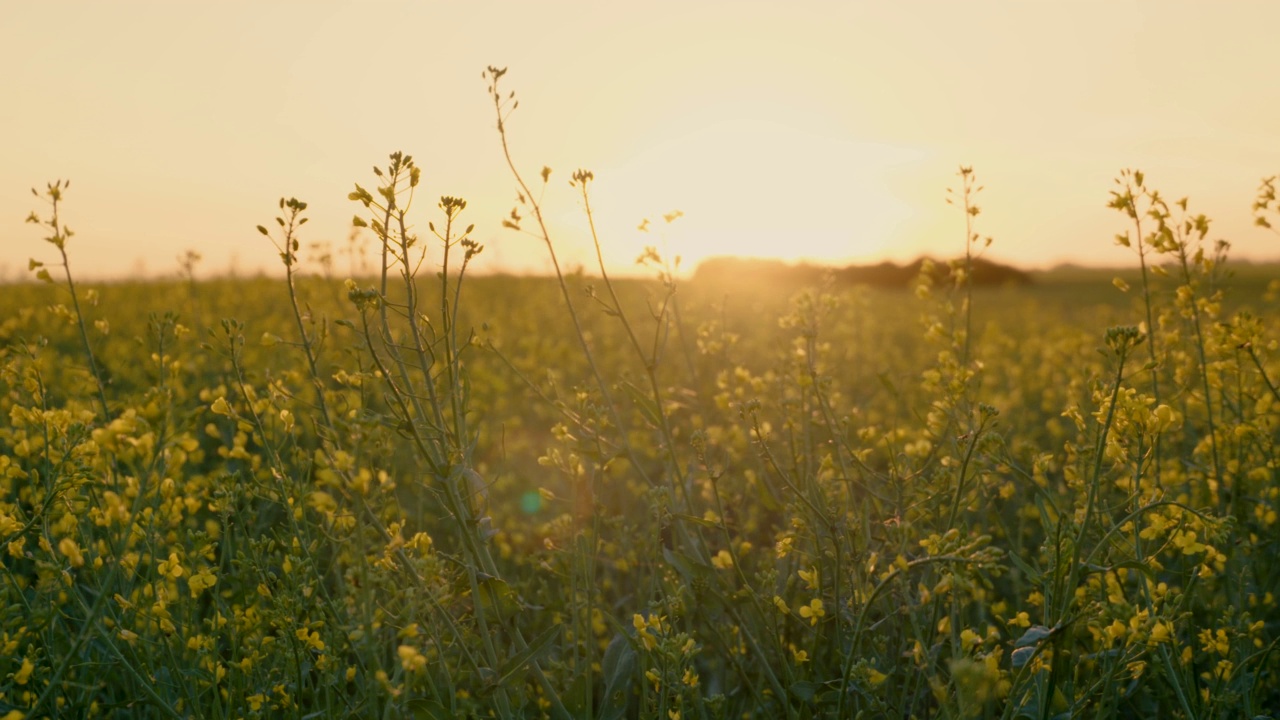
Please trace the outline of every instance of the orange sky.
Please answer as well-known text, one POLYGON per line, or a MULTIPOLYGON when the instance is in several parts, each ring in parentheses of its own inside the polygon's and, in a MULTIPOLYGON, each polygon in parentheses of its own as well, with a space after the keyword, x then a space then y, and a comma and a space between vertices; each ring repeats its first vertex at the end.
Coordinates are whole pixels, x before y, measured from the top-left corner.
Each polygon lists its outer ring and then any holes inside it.
POLYGON ((665 230, 667 246, 691 265, 702 257, 729 253, 845 262, 952 254, 963 249, 963 219, 943 201, 958 164, 973 164, 984 186, 979 231, 995 237, 989 257, 1032 267, 1064 261, 1128 265, 1133 257, 1111 243, 1125 223, 1104 205, 1118 169, 1136 166, 1171 199, 1187 194, 1243 258, 1280 259, 1280 239, 1253 227, 1249 208, 1261 177, 1280 173, 1280 81, 1274 49, 1280 2, 693 2, 595 3, 195 2, 0 3, 0 277, 24 276, 27 258, 53 259, 37 228, 21 222, 36 205, 28 189, 59 177, 73 180, 64 216, 77 234, 70 247, 74 271, 84 277, 172 274, 188 248, 204 254, 203 273, 275 271, 274 250, 253 228, 272 219, 281 194, 307 200, 312 218, 302 241, 344 244, 355 205, 345 199, 354 182, 372 185, 371 166, 400 148, 420 161, 428 196, 459 195, 487 247, 479 269, 542 271, 547 263, 537 242, 499 227, 514 198, 480 71, 491 64, 510 68, 503 83, 522 100, 510 126, 516 160, 532 177, 545 164, 556 170, 547 200, 567 260, 588 262, 579 205, 565 182, 577 166, 595 171, 594 205, 612 263, 627 270, 644 245, 663 239, 634 231, 639 220, 679 208, 685 216, 665 230))

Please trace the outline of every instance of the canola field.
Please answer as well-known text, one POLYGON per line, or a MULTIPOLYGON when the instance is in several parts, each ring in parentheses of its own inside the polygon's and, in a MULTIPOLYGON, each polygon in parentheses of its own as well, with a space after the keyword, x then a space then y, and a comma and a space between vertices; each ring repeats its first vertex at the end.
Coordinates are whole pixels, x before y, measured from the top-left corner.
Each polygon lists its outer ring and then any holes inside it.
MULTIPOLYGON (((300 259, 306 203, 281 199, 278 222, 259 229, 280 251, 285 278, 101 284, 75 282, 75 241, 56 218, 68 188, 51 184, 33 218, 50 237, 50 256, 31 268, 43 281, 4 287, 0 305, 0 717, 239 718, 1215 718, 1272 717, 1280 706, 1280 390, 1280 285, 1245 265, 1237 274, 1203 219, 1145 189, 1141 174, 1125 174, 1112 202, 1135 264, 1121 276, 1041 277, 1029 288, 972 287, 967 272, 983 243, 966 237, 962 256, 899 290, 825 284, 797 287, 681 282, 656 252, 643 258, 653 280, 618 280, 581 270, 547 278, 468 276, 481 247, 470 239, 464 201, 446 197, 409 227, 402 200, 420 178, 411 158, 398 154, 351 198, 361 223, 379 239, 382 274, 328 280, 300 259)), ((507 221, 529 225, 542 214, 532 206, 507 221)), ((585 201, 591 176, 574 174, 585 201)))

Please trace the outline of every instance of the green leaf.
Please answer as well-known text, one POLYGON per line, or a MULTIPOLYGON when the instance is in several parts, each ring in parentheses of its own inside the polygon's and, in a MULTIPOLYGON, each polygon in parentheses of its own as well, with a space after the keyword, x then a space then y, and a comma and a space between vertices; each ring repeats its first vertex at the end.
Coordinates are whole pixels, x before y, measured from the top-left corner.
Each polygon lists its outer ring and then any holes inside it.
POLYGON ((621 385, 628 393, 636 404, 641 413, 652 424, 654 428, 661 428, 663 425, 660 410, 655 402, 642 391, 633 384, 629 382, 625 382, 621 385))
POLYGON ((601 699, 598 720, 619 720, 626 715, 628 703, 628 693, 635 678, 637 653, 626 636, 619 633, 613 637, 605 651, 601 667, 601 674, 604 681, 604 694, 601 699))
POLYGON ((673 517, 711 529, 719 529, 722 527, 720 523, 712 522, 700 517, 681 513, 672 513, 673 517))
POLYGON ((417 698, 406 703, 406 709, 411 717, 415 720, 449 720, 455 716, 445 707, 437 701, 421 698, 417 698))
POLYGON ((1050 629, 1043 626, 1036 625, 1028 628, 1020 638, 1015 643, 1015 648, 1021 648, 1037 644, 1042 640, 1048 637, 1052 632, 1050 629))
POLYGON ((662 551, 664 559, 668 565, 674 569, 687 580, 691 580, 695 577, 696 573, 693 565, 686 556, 681 553, 677 553, 670 549, 664 547, 662 551))
POLYGON ((522 600, 506 581, 492 576, 482 576, 478 578, 481 589, 479 600, 485 611, 495 612, 505 620, 509 620, 524 607, 522 600))
POLYGON ((540 655, 560 633, 561 629, 560 625, 553 625, 527 645, 525 649, 505 663, 499 673, 498 684, 504 686, 530 662, 540 655))
POLYGON ((1028 580, 1034 584, 1038 583, 1042 576, 1042 573, 1029 565, 1026 561, 1023 560, 1015 553, 1011 551, 1006 554, 1012 563, 1028 580))
POLYGON ((763 475, 757 475, 753 484, 757 492, 757 499, 766 510, 772 511, 776 511, 782 508, 782 503, 774 489, 763 475))
POLYGON ((818 690, 824 687, 818 683, 807 681, 800 681, 792 684, 789 688, 790 693, 799 699, 803 702, 811 702, 815 696, 818 690))
POLYGON ((1041 494, 1037 493, 1035 497, 1035 502, 1042 526, 1048 531, 1057 526, 1057 520, 1061 515, 1057 508, 1041 494))
POLYGON ((1011 663, 1014 668, 1019 668, 1024 666, 1034 655, 1036 651, 1036 647, 1021 647, 1014 650, 1011 654, 1011 663))

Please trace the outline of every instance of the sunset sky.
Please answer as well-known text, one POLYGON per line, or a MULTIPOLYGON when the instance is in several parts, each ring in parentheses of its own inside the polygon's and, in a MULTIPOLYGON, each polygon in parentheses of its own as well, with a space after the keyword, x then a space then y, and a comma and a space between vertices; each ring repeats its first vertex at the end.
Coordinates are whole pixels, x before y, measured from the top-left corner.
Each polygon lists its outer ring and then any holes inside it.
POLYGON ((1231 239, 1239 258, 1280 260, 1280 238, 1252 225, 1250 207, 1261 177, 1280 173, 1280 72, 1275 49, 1280 3, 1124 2, 587 2, 0 2, 0 278, 25 277, 27 258, 53 260, 53 251, 23 219, 38 206, 29 189, 59 177, 72 180, 64 217, 77 234, 70 245, 73 269, 86 278, 173 274, 188 248, 203 254, 202 273, 276 271, 274 251, 253 227, 272 221, 279 196, 295 196, 311 204, 303 243, 345 245, 355 204, 345 198, 355 182, 373 187, 371 167, 396 149, 412 154, 423 168, 427 202, 419 202, 419 226, 439 217, 434 197, 463 196, 485 250, 480 270, 544 271, 545 251, 535 240, 500 227, 515 198, 481 72, 488 64, 509 68, 503 82, 521 101, 509 127, 516 162, 532 179, 545 164, 554 170, 546 200, 564 259, 589 262, 580 204, 566 182, 576 167, 595 172, 593 203, 611 264, 628 271, 645 244, 663 243, 690 268, 701 258, 726 254, 842 262, 952 255, 963 249, 963 217, 943 201, 959 164, 973 165, 984 189, 978 231, 995 239, 988 257, 1034 268, 1062 262, 1121 265, 1135 261, 1111 239, 1127 225, 1105 202, 1120 168, 1139 168, 1169 199, 1190 195, 1192 209, 1215 219, 1213 236, 1231 239), (639 221, 678 208, 685 216, 647 236, 636 231, 639 221))

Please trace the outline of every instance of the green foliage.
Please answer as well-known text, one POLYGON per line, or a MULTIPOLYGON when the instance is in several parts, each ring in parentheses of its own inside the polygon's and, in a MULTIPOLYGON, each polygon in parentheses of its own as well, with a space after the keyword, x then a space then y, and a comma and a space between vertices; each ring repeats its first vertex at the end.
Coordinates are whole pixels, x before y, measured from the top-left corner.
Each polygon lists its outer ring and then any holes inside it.
MULTIPOLYGON (((1209 240, 1209 220, 1147 188, 1142 173, 1122 173, 1112 197, 1141 272, 1111 285, 975 287, 972 276, 990 239, 978 235, 977 176, 966 166, 953 199, 965 224, 964 254, 944 271, 924 264, 912 291, 820 284, 794 294, 720 278, 680 282, 676 260, 650 248, 639 260, 656 277, 643 282, 561 271, 540 188, 527 184, 506 142, 514 95, 498 89, 503 69, 485 73, 519 203, 502 223, 543 243, 557 271, 554 278, 469 277, 479 252, 463 199, 442 195, 429 220, 420 218, 414 194, 434 181, 400 152, 348 196, 380 251, 372 275, 332 283, 324 254, 315 273, 300 252, 307 203, 282 198, 276 223, 258 227, 279 250, 285 280, 196 281, 190 251, 181 282, 84 288, 73 283, 59 211, 67 184, 48 186, 46 219, 65 277, 9 287, 0 304, 0 574, 0 719, 47 715, 167 717, 588 717, 604 718, 823 717, 1255 717, 1280 705, 1275 656, 1280 585, 1280 412, 1277 289, 1230 280, 1224 244, 1209 240)), ((590 170, 571 174, 601 259, 592 213, 590 170)), ((1264 182, 1255 210, 1274 213, 1273 181, 1264 182)))

